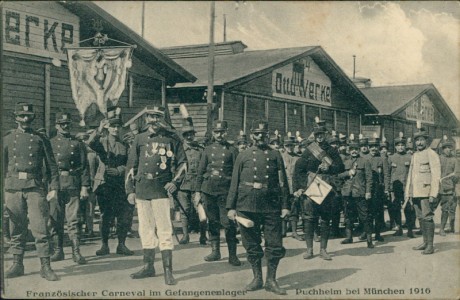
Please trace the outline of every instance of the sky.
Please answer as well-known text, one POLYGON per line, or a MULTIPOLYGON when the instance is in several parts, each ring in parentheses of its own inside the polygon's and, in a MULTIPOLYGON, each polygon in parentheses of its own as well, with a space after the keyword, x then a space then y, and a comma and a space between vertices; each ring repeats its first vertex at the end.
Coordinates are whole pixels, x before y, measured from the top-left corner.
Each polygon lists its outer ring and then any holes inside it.
MULTIPOLYGON (((373 86, 433 83, 459 120, 460 117, 460 1, 419 1, 369 2, 347 1, 341 2, 315 1, 216 1, 215 42, 223 42, 224 13, 226 17, 227 31, 227 41, 240 40, 248 46, 247 50, 255 50, 320 45, 342 69, 350 77, 353 73, 353 55, 356 55, 356 77, 371 78, 373 86)), ((210 19, 210 2, 202 1, 145 1, 145 39, 157 48, 184 45, 209 43, 210 19)), ((142 1, 123 1, 117 2, 105 1, 96 3, 141 35, 142 9, 142 1)))

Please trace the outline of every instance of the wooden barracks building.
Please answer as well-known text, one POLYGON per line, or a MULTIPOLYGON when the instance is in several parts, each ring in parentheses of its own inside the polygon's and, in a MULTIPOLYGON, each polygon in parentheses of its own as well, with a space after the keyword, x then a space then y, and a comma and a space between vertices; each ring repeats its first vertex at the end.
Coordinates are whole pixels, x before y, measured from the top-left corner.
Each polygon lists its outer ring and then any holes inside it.
MULTIPOLYGON (((324 50, 319 46, 253 51, 245 51, 246 45, 239 41, 216 43, 215 72, 215 91, 213 112, 216 119, 225 120, 229 122, 229 137, 233 138, 242 130, 248 132, 254 119, 268 119, 271 132, 277 130, 281 133, 300 131, 303 138, 311 133, 315 117, 318 116, 327 122, 328 129, 348 134, 360 132, 360 115, 377 114, 378 110, 356 86, 324 50)), ((189 113, 193 116, 200 135, 204 136, 206 125, 206 99, 205 92, 207 88, 208 72, 208 45, 195 45, 160 49, 185 69, 197 77, 197 81, 179 83, 168 90, 168 98, 171 117, 176 127, 180 127, 180 114, 178 108, 179 103, 186 103, 189 113)))
MULTIPOLYGON (((92 46, 91 44, 79 42, 94 37, 97 27, 110 38, 138 47, 133 50, 132 66, 128 71, 128 77, 125 89, 118 102, 122 109, 123 118, 127 120, 148 104, 161 104, 166 102, 166 87, 181 83, 194 81, 196 78, 121 22, 93 3, 86 1, 62 1, 58 2, 46 1, 4 1, 1 6, 0 28, 2 33, 1 45, 2 77, 1 87, 2 93, 2 126, 3 134, 8 130, 15 127, 13 115, 15 103, 25 101, 34 103, 37 118, 34 122, 34 128, 45 127, 48 131, 54 127, 55 113, 61 110, 72 113, 76 125, 80 118, 72 97, 65 47, 92 46)), ((92 106, 86 112, 86 124, 100 116, 96 107, 92 106)), ((106 46, 114 45, 109 41, 106 46)))

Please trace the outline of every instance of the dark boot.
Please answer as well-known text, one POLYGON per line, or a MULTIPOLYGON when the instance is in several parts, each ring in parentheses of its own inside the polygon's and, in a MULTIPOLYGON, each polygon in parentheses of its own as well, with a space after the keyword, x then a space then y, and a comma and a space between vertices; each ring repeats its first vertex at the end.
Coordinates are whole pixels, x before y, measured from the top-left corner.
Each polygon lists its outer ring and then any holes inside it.
POLYGON ((444 231, 448 218, 448 212, 444 211, 442 211, 441 217, 441 221, 439 235, 442 236, 446 236, 445 229, 444 231))
POLYGON ((65 259, 65 256, 63 250, 63 234, 61 237, 61 234, 57 234, 53 237, 54 251, 54 252, 50 259, 52 262, 61 261, 65 259))
POLYGON ((206 229, 206 222, 200 222, 200 237, 199 239, 200 245, 205 245, 207 244, 206 229))
POLYGON ((116 250, 116 253, 121 255, 130 256, 134 254, 134 252, 129 249, 125 244, 124 242, 120 242, 120 240, 116 250))
POLYGON ((363 241, 366 240, 367 240, 367 233, 365 232, 361 232, 363 233, 359 236, 359 240, 363 241))
POLYGON ((187 218, 184 218, 180 221, 182 221, 182 227, 183 235, 180 241, 179 240, 179 244, 188 244, 190 240, 189 236, 188 227, 188 222, 187 218))
POLYGON ((96 255, 99 256, 108 255, 110 254, 110 250, 107 242, 103 242, 101 247, 100 249, 96 251, 96 255))
POLYGON ((227 240, 229 254, 229 258, 228 260, 229 264, 230 264, 234 266, 241 266, 241 263, 237 256, 236 251, 237 253, 237 246, 236 242, 228 241, 227 240))
POLYGON ((455 233, 455 218, 452 218, 451 216, 450 223, 450 231, 452 234, 455 233))
POLYGON ((293 220, 290 221, 290 222, 292 230, 292 235, 291 237, 295 239, 300 241, 304 241, 304 238, 300 235, 297 232, 297 219, 293 220))
POLYGON ((304 221, 303 224, 304 224, 304 228, 306 245, 307 247, 306 252, 303 256, 304 259, 309 259, 313 258, 313 248, 314 228, 314 222, 304 221))
POLYGON ((281 229, 282 237, 286 237, 287 233, 287 221, 283 219, 281 223, 282 227, 281 229))
POLYGON ((424 227, 424 221, 420 221, 420 225, 423 236, 423 243, 417 246, 412 248, 414 250, 425 250, 425 249, 427 245, 426 231, 424 227))
POLYGON ((139 271, 131 274, 130 277, 133 279, 140 279, 150 277, 154 277, 155 275, 154 263, 155 257, 155 249, 143 249, 144 255, 143 259, 144 265, 139 271))
POLYGON ((352 225, 350 220, 346 220, 345 223, 346 227, 345 231, 346 237, 345 239, 341 241, 341 244, 349 244, 353 243, 353 225, 352 225))
POLYGON ((368 233, 370 234, 367 234, 367 248, 374 248, 374 246, 372 242, 372 234, 368 233))
POLYGON ((325 260, 332 260, 332 259, 326 250, 328 241, 329 234, 330 230, 329 225, 327 222, 322 222, 321 225, 321 230, 320 253, 320 257, 325 260))
POLYGON ((50 257, 41 257, 40 259, 41 263, 41 267, 40 272, 41 277, 44 278, 49 281, 56 281, 60 279, 58 277, 51 268, 50 263, 50 257))
POLYGON ((86 260, 80 253, 80 243, 78 238, 76 238, 72 240, 72 255, 73 261, 80 265, 85 264, 86 264, 86 260))
POLYGON ((22 254, 14 254, 13 257, 13 263, 10 268, 6 271, 5 276, 7 278, 13 278, 21 276, 25 275, 24 274, 24 270, 23 259, 24 255, 22 254))
POLYGON ((408 229, 407 233, 407 237, 410 238, 415 238, 415 236, 412 230, 413 229, 408 229))
POLYGON ((258 290, 263 288, 263 277, 262 272, 261 259, 259 258, 254 261, 250 261, 253 273, 254 278, 253 279, 245 288, 246 291, 253 291, 258 290))
POLYGON ((426 255, 435 253, 434 252, 434 248, 433 243, 434 237, 435 225, 433 221, 432 220, 430 221, 425 221, 424 228, 424 232, 426 232, 426 237, 427 245, 422 254, 426 255))
POLYGON ((204 260, 207 261, 217 261, 221 259, 220 246, 220 241, 218 240, 212 240, 211 243, 212 252, 208 256, 204 257, 204 260))
POLYGON ((265 286, 265 290, 271 292, 272 292, 278 295, 285 295, 287 294, 286 290, 281 288, 278 284, 276 280, 276 272, 278 265, 279 261, 268 261, 267 268, 267 272, 265 286))
POLYGON ((172 271, 172 250, 163 250, 165 251, 161 251, 163 264, 165 284, 170 285, 175 285, 178 283, 177 282, 173 276, 172 271))
POLYGON ((403 234, 402 228, 398 225, 397 225, 395 233, 393 233, 393 236, 402 236, 403 234))

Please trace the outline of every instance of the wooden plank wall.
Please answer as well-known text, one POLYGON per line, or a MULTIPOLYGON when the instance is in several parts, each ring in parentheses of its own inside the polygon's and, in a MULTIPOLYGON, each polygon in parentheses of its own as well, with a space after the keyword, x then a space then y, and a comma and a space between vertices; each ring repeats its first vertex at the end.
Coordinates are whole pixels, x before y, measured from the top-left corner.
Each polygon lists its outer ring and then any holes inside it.
POLYGON ((331 133, 331 130, 335 130, 335 126, 334 125, 335 121, 334 116, 334 112, 333 110, 321 108, 321 120, 325 121, 326 123, 326 127, 331 133))
POLYGON ((2 69, 3 67, 3 102, 2 113, 3 117, 2 132, 2 136, 9 130, 18 126, 14 121, 14 110, 16 102, 27 102, 33 104, 36 116, 34 123, 34 128, 45 127, 44 114, 45 84, 45 64, 40 62, 30 61, 26 61, 13 57, 3 56, 2 69))
POLYGON ((307 121, 305 128, 306 128, 305 133, 305 137, 308 137, 313 131, 313 130, 315 123, 315 117, 319 117, 320 115, 320 109, 317 107, 307 105, 306 108, 306 123, 307 121))
MULTIPOLYGON (((195 104, 184 104, 189 114, 193 120, 193 125, 196 132, 196 137, 201 138, 205 136, 207 123, 207 103, 197 103, 195 104)), ((173 104, 168 104, 169 111, 171 117, 172 125, 180 132, 183 125, 183 117, 181 113, 177 112, 180 105, 178 102, 173 104)))
POLYGON ((251 97, 247 97, 247 112, 246 123, 246 127, 249 131, 252 127, 254 122, 258 120, 265 120, 265 102, 263 99, 251 97))
POLYGON ((356 138, 357 138, 360 132, 360 120, 359 115, 350 113, 349 116, 349 134, 353 133, 355 137, 356 138))
POLYGON ((244 98, 242 95, 234 94, 230 92, 225 92, 224 99, 224 111, 223 120, 228 122, 229 129, 228 133, 229 139, 232 139, 239 134, 239 132, 243 127, 243 114, 244 106, 243 108, 244 98))
POLYGON ((347 117, 348 113, 343 111, 336 111, 336 123, 337 125, 335 129, 338 132, 336 133, 341 133, 347 135, 348 135, 348 126, 347 117))
POLYGON ((269 128, 271 133, 272 133, 276 130, 278 130, 280 134, 284 134, 286 131, 285 122, 284 107, 284 103, 280 101, 270 101, 269 99, 268 106, 268 114, 269 128))
POLYGON ((298 104, 290 103, 287 104, 288 114, 288 126, 287 131, 291 131, 293 135, 297 130, 301 133, 305 131, 307 131, 306 130, 303 125, 302 105, 298 104))

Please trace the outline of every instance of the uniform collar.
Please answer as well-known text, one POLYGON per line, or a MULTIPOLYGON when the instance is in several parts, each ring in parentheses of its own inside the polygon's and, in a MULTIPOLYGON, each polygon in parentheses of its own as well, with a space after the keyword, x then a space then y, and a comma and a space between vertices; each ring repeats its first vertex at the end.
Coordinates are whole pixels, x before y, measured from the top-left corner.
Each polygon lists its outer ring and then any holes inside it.
POLYGON ((24 128, 18 127, 17 130, 19 133, 31 133, 33 132, 32 128, 22 129, 24 128))

